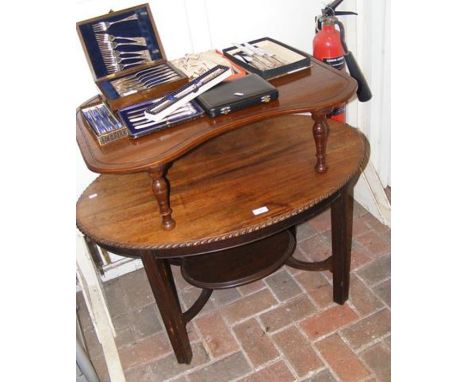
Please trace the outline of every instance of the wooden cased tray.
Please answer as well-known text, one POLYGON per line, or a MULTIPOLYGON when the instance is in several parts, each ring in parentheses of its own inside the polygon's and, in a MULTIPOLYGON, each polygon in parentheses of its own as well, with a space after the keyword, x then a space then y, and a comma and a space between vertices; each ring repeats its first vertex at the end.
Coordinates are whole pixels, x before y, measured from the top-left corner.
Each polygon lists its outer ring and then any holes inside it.
MULTIPOLYGON (((167 61, 165 53, 148 3, 136 6, 82 21, 76 23, 76 28, 95 82, 108 105, 115 110, 140 102, 154 99, 180 87, 188 82, 188 78, 183 72, 167 61), (114 42, 118 44, 132 41, 128 40, 136 37, 145 39, 151 60, 125 68, 112 71, 107 68, 97 42, 96 34, 106 35, 108 31, 111 35, 126 36, 130 38, 126 40, 121 39, 114 42), (113 87, 111 81, 130 76, 136 72, 158 66, 165 65, 179 75, 174 79, 156 86, 127 95, 119 95, 113 87), (110 23, 121 20, 135 14, 137 19, 113 24, 108 30, 95 33, 92 26, 103 21, 110 23)), ((120 53, 126 53, 139 50, 138 46, 127 45, 126 48, 119 48, 120 53)), ((127 60, 126 62, 130 63, 138 61, 127 60)))
POLYGON ((265 79, 271 79, 283 76, 302 69, 306 69, 311 66, 311 56, 308 54, 286 44, 269 37, 264 37, 248 42, 255 46, 255 45, 261 48, 266 48, 271 47, 275 49, 269 53, 276 53, 277 56, 285 60, 285 64, 279 66, 274 68, 262 70, 252 65, 242 61, 237 58, 235 53, 239 51, 237 47, 233 46, 223 49, 223 54, 230 60, 252 73, 258 74, 265 79), (282 52, 285 56, 281 57, 282 52))

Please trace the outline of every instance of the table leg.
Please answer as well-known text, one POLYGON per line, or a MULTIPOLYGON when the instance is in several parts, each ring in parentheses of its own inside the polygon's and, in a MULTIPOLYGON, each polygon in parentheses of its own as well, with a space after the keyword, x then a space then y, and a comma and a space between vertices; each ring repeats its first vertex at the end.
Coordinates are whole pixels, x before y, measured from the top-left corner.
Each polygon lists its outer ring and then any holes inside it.
POLYGON ((316 154, 317 160, 316 164, 315 169, 318 173, 323 173, 327 170, 326 159, 326 147, 329 127, 326 118, 326 112, 317 112, 311 114, 315 122, 313 126, 313 134, 315 142, 316 148, 316 154))
POLYGON ((351 250, 353 209, 352 194, 352 188, 346 185, 341 191, 339 197, 333 202, 331 207, 332 227, 332 261, 333 283, 333 300, 339 304, 344 304, 348 298, 349 293, 351 250))
POLYGON ((148 173, 152 179, 152 188, 157 200, 159 206, 160 214, 162 218, 162 227, 166 230, 172 230, 175 226, 175 222, 171 216, 172 212, 170 205, 169 187, 167 179, 165 177, 167 166, 161 166, 148 173))
POLYGON ((178 362, 189 364, 192 358, 192 352, 184 318, 182 312, 175 285, 169 261, 165 259, 158 259, 154 256, 148 253, 142 255, 142 259, 146 273, 159 309, 178 362))

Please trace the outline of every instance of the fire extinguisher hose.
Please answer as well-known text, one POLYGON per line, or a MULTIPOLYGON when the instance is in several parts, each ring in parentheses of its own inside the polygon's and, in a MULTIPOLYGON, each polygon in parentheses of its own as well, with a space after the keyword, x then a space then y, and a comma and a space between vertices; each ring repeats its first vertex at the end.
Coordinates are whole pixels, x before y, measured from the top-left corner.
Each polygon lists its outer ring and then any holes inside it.
POLYGON ((348 50, 345 40, 345 30, 342 21, 336 20, 340 30, 340 36, 342 45, 345 52, 344 57, 351 77, 353 77, 358 82, 357 96, 360 102, 364 102, 368 101, 372 98, 372 94, 370 89, 364 76, 360 68, 351 51, 348 50))

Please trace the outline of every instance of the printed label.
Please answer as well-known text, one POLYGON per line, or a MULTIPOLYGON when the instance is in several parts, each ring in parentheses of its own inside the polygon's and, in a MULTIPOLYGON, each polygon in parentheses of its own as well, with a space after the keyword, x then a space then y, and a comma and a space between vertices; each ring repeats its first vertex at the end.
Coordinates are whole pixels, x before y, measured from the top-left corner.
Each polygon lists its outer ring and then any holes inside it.
POLYGON ((252 210, 252 213, 256 216, 267 212, 270 210, 265 206, 252 210))
POLYGON ((325 63, 332 66, 334 68, 339 70, 343 69, 345 65, 345 61, 344 56, 339 56, 341 57, 329 58, 324 58, 323 61, 325 63))

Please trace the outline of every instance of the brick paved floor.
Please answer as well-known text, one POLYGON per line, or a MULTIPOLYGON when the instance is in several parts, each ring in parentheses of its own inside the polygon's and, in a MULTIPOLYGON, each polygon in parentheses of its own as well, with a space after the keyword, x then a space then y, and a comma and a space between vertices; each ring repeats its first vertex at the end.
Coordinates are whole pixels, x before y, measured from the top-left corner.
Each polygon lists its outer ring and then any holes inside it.
MULTIPOLYGON (((105 289, 111 314, 118 334, 117 341, 122 362, 128 382, 164 381, 179 382, 212 381, 273 382, 390 381, 390 230, 381 224, 359 205, 355 203, 350 300, 343 307, 332 302, 331 274, 327 272, 305 272, 285 267, 263 280, 234 289, 214 292, 208 303, 188 328, 194 356, 191 365, 181 365, 176 362, 143 269, 106 282, 105 289)), ((330 210, 299 226, 296 257, 309 260, 321 260, 330 255, 330 210)), ((79 313, 91 358, 103 382, 109 380, 101 348, 96 338, 81 295, 77 294, 79 313)), ((198 297, 198 289, 187 284, 174 266, 175 276, 183 306, 187 308, 198 297)))

